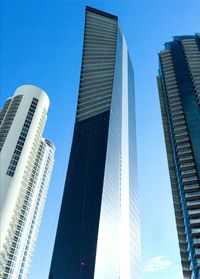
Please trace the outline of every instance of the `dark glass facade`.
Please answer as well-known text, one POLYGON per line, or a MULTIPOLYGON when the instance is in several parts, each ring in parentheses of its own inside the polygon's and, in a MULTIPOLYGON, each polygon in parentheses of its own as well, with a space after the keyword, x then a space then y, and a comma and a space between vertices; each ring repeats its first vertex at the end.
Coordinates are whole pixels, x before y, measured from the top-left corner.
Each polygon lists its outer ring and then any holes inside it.
POLYGON ((59 219, 49 278, 53 279, 98 279, 107 278, 111 279, 122 278, 127 274, 126 279, 140 279, 139 265, 140 247, 138 200, 137 187, 135 124, 134 91, 133 70, 124 38, 119 28, 117 17, 92 8, 88 7, 86 9, 83 52, 77 110, 73 139, 65 186, 59 219))
POLYGON ((80 122, 76 122, 67 176, 60 215, 56 238, 56 244, 54 250, 54 255, 52 261, 51 278, 85 278, 83 279, 93 278, 95 262, 97 240, 100 211, 104 173, 106 152, 108 132, 109 112, 105 112, 98 115, 80 122))
POLYGON ((200 44, 199 34, 194 36, 182 36, 174 37, 173 41, 165 44, 165 51, 162 51, 159 56, 160 60, 160 68, 158 80, 161 107, 166 144, 171 183, 174 205, 181 258, 184 278, 197 279, 200 275, 200 180, 200 55, 199 42, 200 44))

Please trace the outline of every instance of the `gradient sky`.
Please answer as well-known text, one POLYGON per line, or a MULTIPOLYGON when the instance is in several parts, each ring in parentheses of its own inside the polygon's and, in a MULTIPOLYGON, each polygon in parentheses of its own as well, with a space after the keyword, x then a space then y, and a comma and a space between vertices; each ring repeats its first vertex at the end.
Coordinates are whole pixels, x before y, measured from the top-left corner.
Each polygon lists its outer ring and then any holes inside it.
POLYGON ((55 165, 39 236, 31 270, 30 279, 47 279, 50 263, 67 167, 75 117, 82 51, 85 4, 119 16, 120 24, 126 38, 135 73, 135 85, 137 122, 138 166, 141 212, 142 265, 143 279, 182 279, 178 246, 169 180, 164 141, 156 80, 158 65, 158 52, 163 49, 164 42, 171 40, 173 35, 182 35, 193 34, 200 31, 200 0, 139 0, 75 1, 44 1, 5 1, 1 2, 1 39, 0 52, 1 64, 0 107, 4 102, 6 98, 13 95, 15 89, 22 84, 31 84, 39 86, 48 93, 51 103, 46 126, 44 136, 53 141, 56 147, 55 165))

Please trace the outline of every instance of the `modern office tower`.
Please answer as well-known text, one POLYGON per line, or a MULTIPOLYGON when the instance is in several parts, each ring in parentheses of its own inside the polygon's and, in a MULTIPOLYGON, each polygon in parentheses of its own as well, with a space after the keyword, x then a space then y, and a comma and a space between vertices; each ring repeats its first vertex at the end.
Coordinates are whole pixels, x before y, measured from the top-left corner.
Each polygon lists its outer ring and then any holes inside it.
POLYGON ((173 41, 165 44, 165 50, 160 52, 159 56, 160 62, 160 67, 158 80, 158 84, 164 129, 169 169, 176 221, 179 243, 184 279, 195 279, 200 278, 200 37, 198 34, 194 36, 175 36, 173 41))
POLYGON ((136 145, 133 71, 124 36, 120 29, 117 17, 112 15, 86 6, 86 11, 83 52, 77 110, 72 146, 61 209, 52 259, 49 278, 54 279, 94 279, 110 278, 135 279, 140 278, 139 263, 140 251, 139 218, 136 161, 136 145))
POLYGON ((1 226, 0 239, 0 278, 6 279, 9 278, 15 279, 28 278, 29 269, 38 233, 53 166, 54 158, 54 147, 52 143, 42 137, 42 133, 46 122, 49 103, 49 99, 45 92, 38 88, 30 85, 25 85, 18 88, 12 98, 7 99, 0 113, 0 158, 1 162, 0 183, 1 190, 0 201, 0 222, 1 226))

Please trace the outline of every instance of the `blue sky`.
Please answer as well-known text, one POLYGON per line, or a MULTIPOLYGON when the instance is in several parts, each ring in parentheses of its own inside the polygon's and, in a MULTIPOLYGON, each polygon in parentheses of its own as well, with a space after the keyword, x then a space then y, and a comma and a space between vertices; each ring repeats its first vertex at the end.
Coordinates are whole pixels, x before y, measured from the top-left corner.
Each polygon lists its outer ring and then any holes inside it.
POLYGON ((56 149, 55 165, 39 236, 31 270, 30 279, 47 279, 55 235, 57 222, 67 167, 74 123, 81 61, 84 20, 84 8, 86 4, 119 16, 121 27, 125 35, 135 73, 135 84, 137 123, 138 165, 141 211, 142 251, 142 261, 143 279, 182 279, 177 239, 165 150, 164 140, 156 82, 156 77, 158 65, 158 58, 157 54, 163 47, 164 42, 171 40, 173 35, 184 35, 199 32, 200 22, 199 12, 200 0, 150 0, 126 1, 120 0, 94 1, 58 1, 3 1, 1 3, 1 46, 0 50, 1 62, 1 72, 0 103, 1 107, 7 97, 12 95, 17 87, 23 84, 34 84, 44 89, 49 95, 51 103, 44 135, 55 143, 56 149))

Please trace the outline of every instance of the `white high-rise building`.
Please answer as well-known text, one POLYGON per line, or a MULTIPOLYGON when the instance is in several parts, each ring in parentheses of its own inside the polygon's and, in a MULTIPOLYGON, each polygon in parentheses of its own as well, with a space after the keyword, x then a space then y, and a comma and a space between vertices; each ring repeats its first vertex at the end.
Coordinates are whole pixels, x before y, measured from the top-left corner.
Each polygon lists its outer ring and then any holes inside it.
POLYGON ((0 192, 0 223, 1 227, 0 238, 0 278, 10 278, 15 279, 28 278, 29 269, 38 233, 43 211, 46 198, 54 161, 54 145, 46 139, 42 138, 42 134, 47 117, 47 113, 49 105, 49 99, 46 93, 41 89, 31 85, 25 85, 18 88, 12 98, 7 99, 0 113, 0 192))

